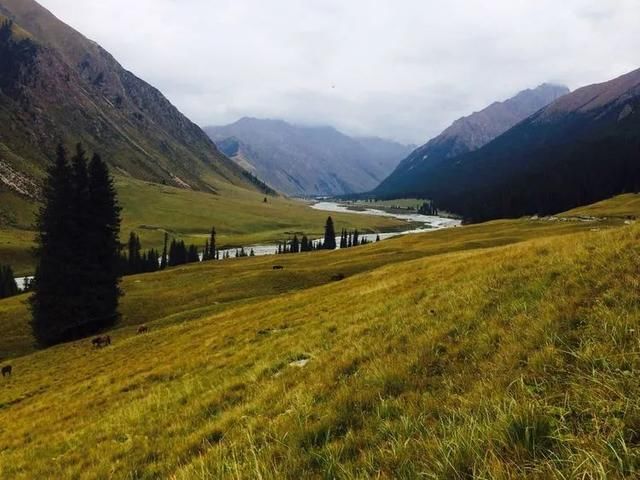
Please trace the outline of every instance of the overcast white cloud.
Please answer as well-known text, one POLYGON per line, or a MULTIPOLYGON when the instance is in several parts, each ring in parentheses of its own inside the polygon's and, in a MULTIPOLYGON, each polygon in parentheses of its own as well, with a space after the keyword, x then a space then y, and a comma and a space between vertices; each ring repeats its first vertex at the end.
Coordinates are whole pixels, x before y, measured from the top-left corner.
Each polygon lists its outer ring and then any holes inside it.
POLYGON ((640 0, 214 0, 40 0, 54 14, 109 50, 124 66, 158 88, 187 115, 201 125, 225 124, 244 116, 279 118, 303 124, 330 124, 350 134, 374 135, 421 144, 455 119, 522 90, 547 81, 566 84, 571 89, 610 78, 640 67, 640 0))

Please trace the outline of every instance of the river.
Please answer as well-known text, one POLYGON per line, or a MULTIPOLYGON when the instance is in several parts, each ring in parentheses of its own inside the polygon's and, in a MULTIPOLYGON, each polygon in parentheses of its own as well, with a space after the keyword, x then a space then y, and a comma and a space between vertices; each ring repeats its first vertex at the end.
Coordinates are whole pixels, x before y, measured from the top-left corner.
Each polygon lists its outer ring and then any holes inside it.
MULTIPOLYGON (((334 202, 325 201, 321 201, 311 206, 313 209, 331 213, 347 213, 361 215, 368 215, 394 218, 406 221, 412 228, 406 230, 368 234, 361 234, 360 239, 364 238, 370 242, 375 242, 377 235, 382 240, 404 235, 428 232, 445 228, 450 228, 460 226, 460 221, 456 219, 437 216, 430 216, 412 213, 403 213, 389 212, 378 209, 368 208, 360 208, 353 210, 345 205, 334 202), (423 226, 415 227, 416 224, 420 224, 423 226)), ((273 255, 277 253, 277 245, 271 244, 265 244, 263 245, 255 245, 244 247, 247 254, 253 250, 255 256, 260 256, 273 255)), ((19 288, 23 289, 26 281, 33 277, 18 277, 15 279, 19 288)), ((231 249, 220 250, 221 257, 227 252, 231 258, 235 258, 237 249, 231 249)), ((339 236, 336 242, 339 246, 339 236)))

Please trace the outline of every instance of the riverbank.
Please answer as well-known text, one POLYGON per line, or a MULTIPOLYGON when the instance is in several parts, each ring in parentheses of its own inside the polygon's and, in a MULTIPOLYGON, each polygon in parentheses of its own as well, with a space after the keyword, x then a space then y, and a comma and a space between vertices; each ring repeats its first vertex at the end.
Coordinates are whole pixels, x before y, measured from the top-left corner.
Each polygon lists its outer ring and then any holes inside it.
MULTIPOLYGON (((460 221, 455 219, 436 216, 431 216, 416 214, 386 212, 382 210, 369 208, 357 211, 351 210, 345 205, 335 202, 328 202, 324 201, 311 205, 311 209, 324 212, 338 214, 347 213, 355 215, 364 215, 378 217, 392 218, 406 222, 408 227, 404 230, 400 229, 370 233, 361 233, 360 238, 372 243, 378 239, 383 240, 404 235, 414 234, 447 228, 452 228, 460 226, 460 221)), ((253 256, 264 256, 277 254, 278 244, 269 243, 221 249, 220 253, 221 257, 237 258, 238 252, 243 250, 247 255, 253 252, 253 256)), ((31 280, 32 276, 16 277, 16 282, 22 291, 25 287, 27 282, 31 280)), ((336 237, 336 245, 340 244, 339 237, 336 237)), ((312 240, 318 242, 320 236, 312 240)))

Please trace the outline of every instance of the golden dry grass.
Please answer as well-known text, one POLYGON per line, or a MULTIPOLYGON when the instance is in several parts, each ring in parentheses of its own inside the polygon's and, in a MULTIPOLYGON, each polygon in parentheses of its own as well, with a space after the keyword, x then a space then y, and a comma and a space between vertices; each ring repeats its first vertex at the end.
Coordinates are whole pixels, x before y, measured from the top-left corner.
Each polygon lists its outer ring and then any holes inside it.
MULTIPOLYGON (((114 346, 94 351, 86 340, 13 358, 15 374, 0 387, 0 475, 7 478, 453 478, 635 478, 640 468, 640 226, 615 223, 521 221, 499 222, 397 239, 342 252, 276 257, 286 268, 278 273, 270 269, 275 257, 205 264, 127 279, 123 304, 124 324, 112 332, 114 346), (148 335, 136 336, 134 324, 144 321, 152 328, 148 335), (328 281, 338 271, 348 275, 343 282, 328 281)), ((20 297, 0 302, 1 323, 26 332, 23 340, 13 343, 23 349, 27 337, 20 297)))

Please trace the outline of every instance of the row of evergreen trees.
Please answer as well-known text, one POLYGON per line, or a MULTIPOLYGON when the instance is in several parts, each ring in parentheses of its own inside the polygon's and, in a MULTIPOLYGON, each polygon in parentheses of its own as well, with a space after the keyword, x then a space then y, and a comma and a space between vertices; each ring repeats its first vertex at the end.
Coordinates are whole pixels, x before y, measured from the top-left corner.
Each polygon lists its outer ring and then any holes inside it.
MULTIPOLYGON (((336 242, 335 230, 332 218, 329 217, 325 225, 325 234, 323 240, 314 241, 310 239, 304 234, 300 240, 296 234, 292 240, 283 243, 279 243, 276 252, 278 254, 296 253, 327 249, 333 250, 339 246, 336 242)), ((340 238, 339 245, 340 249, 364 245, 371 243, 366 237, 361 237, 358 230, 350 232, 343 228, 340 238)), ((381 240, 378 234, 376 241, 381 240)))
POLYGON ((63 146, 58 147, 55 160, 48 170, 48 174, 43 187, 43 204, 37 218, 37 264, 33 288, 35 293, 30 298, 32 314, 32 327, 36 338, 41 345, 50 345, 87 336, 114 325, 118 318, 119 284, 120 273, 119 262, 120 244, 118 238, 120 227, 120 209, 118 205, 114 186, 107 167, 98 154, 94 154, 89 163, 82 145, 78 144, 70 162, 63 146))
POLYGON ((131 232, 127 246, 127 255, 121 255, 120 264, 120 270, 123 275, 129 275, 154 272, 160 270, 160 265, 159 261, 160 255, 158 251, 153 249, 143 252, 141 248, 141 244, 139 236, 131 232))
POLYGON ((433 201, 425 201, 422 205, 418 207, 418 213, 422 215, 434 216, 438 216, 439 214, 438 210, 433 201))
POLYGON ((10 266, 0 265, 0 298, 5 298, 19 294, 19 290, 14 278, 14 274, 12 269, 10 266))
POLYGON ((310 239, 304 234, 300 240, 297 235, 294 235, 293 239, 289 241, 285 241, 284 243, 279 243, 277 249, 277 254, 295 253, 306 252, 310 252, 316 250, 320 250, 324 248, 324 244, 320 241, 314 241, 310 239))
MULTIPOLYGON (((169 236, 165 232, 164 247, 162 253, 154 249, 143 252, 139 236, 133 231, 130 235, 126 253, 121 254, 120 263, 120 270, 123 275, 128 275, 153 272, 167 268, 196 262, 222 259, 230 258, 231 254, 227 251, 223 252, 217 249, 217 233, 215 227, 212 227, 210 237, 206 240, 202 254, 197 246, 192 244, 188 245, 183 241, 174 239, 169 243, 169 236)), ((243 248, 236 251, 236 257, 254 256, 255 252, 251 250, 248 254, 243 248)))
POLYGON ((168 256, 168 266, 172 267, 186 264, 200 262, 200 257, 197 246, 192 244, 187 246, 184 241, 178 241, 174 239, 170 245, 168 256))
MULTIPOLYGON (((340 244, 341 249, 354 247, 364 245, 371 243, 365 236, 361 237, 357 229, 352 232, 350 232, 345 229, 341 231, 340 244)), ((376 236, 376 241, 380 240, 380 236, 376 236)))

